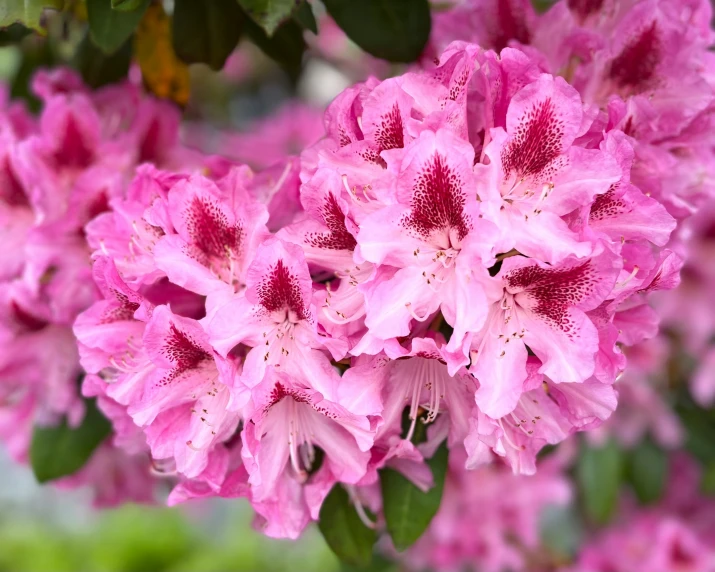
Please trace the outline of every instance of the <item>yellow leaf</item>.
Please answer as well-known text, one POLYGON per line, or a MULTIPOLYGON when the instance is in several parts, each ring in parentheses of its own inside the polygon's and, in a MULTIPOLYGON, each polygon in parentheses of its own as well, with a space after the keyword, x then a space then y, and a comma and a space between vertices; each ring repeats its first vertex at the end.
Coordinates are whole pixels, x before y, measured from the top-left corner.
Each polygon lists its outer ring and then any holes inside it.
POLYGON ((177 57, 172 47, 171 22, 160 3, 152 3, 146 11, 136 31, 135 44, 135 54, 141 70, 144 82, 147 88, 158 97, 170 99, 183 106, 188 102, 190 91, 190 82, 188 66, 177 57))

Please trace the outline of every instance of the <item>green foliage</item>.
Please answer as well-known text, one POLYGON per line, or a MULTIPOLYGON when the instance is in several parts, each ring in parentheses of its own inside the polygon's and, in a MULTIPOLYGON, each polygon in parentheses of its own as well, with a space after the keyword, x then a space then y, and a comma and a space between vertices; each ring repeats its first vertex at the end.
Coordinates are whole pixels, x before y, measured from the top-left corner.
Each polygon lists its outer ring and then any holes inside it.
POLYGON ((646 439, 629 452, 626 459, 626 476, 640 502, 644 504, 654 503, 660 499, 666 484, 668 472, 668 455, 650 439, 646 439))
POLYGON ((143 0, 138 8, 130 11, 120 11, 112 8, 111 0, 87 0, 87 9, 91 38, 98 47, 108 54, 112 54, 121 48, 133 33, 149 5, 150 0, 143 0))
POLYGON ((112 9, 127 12, 136 10, 143 6, 145 0, 111 0, 111 5, 112 9))
POLYGON ((95 400, 85 400, 86 410, 85 417, 77 428, 70 427, 65 418, 59 425, 46 427, 36 426, 33 431, 30 452, 30 460, 33 471, 38 482, 42 483, 60 478, 74 473, 83 467, 98 446, 111 432, 111 425, 96 407, 95 400))
POLYGON ((322 0, 327 10, 336 22, 357 45, 374 56, 395 62, 413 62, 420 56, 429 37, 431 26, 431 19, 428 0, 322 0))
POLYGON ((415 485, 400 473, 392 469, 384 469, 380 472, 381 488, 383 499, 383 508, 387 529, 396 548, 401 551, 409 547, 424 533, 440 506, 447 469, 448 451, 444 442, 428 462, 434 478, 434 485, 428 492, 423 492, 415 485))
POLYGON ((573 506, 546 506, 540 516, 539 523, 541 540, 545 548, 556 561, 569 561, 578 551, 583 535, 582 525, 573 506))
POLYGON ((280 25, 280 24, 289 19, 296 5, 296 0, 238 0, 238 2, 248 15, 265 31, 268 36, 272 36, 280 25))
POLYGON ((343 562, 355 566, 367 566, 372 561, 373 546, 376 540, 376 531, 366 526, 361 520, 346 490, 341 486, 336 484, 324 501, 320 511, 319 528, 328 545, 343 562))
POLYGON ((123 80, 127 75, 130 67, 132 54, 132 39, 128 39, 122 47, 111 55, 107 55, 90 40, 89 36, 85 36, 80 44, 74 57, 73 64, 81 74, 84 81, 87 85, 95 89, 103 86, 123 80))
POLYGON ((201 512, 201 523, 187 519, 191 512, 157 507, 126 505, 118 509, 92 513, 89 526, 56 528, 43 519, 33 523, 9 514, 0 506, 0 570, 16 572, 74 572, 78 571, 117 572, 281 572, 299 569, 314 572, 337 572, 337 562, 316 532, 310 528, 303 536, 300 543, 276 541, 265 537, 250 528, 250 511, 247 504, 236 502, 223 514, 201 512))
POLYGON ((215 70, 220 70, 239 41, 244 21, 244 15, 235 0, 176 0, 173 17, 172 38, 175 53, 186 63, 205 63, 215 70))
POLYGON ((245 22, 244 31, 254 44, 258 47, 268 56, 280 64, 292 80, 296 81, 301 71, 302 59, 306 46, 303 36, 303 29, 293 20, 289 20, 284 23, 269 37, 259 25, 247 18, 245 22))
POLYGON ((41 32, 44 31, 41 22, 43 11, 46 9, 53 9, 58 10, 62 8, 64 4, 64 0, 2 0, 0 3, 0 29, 16 23, 20 23, 27 27, 41 32))
POLYGON ((620 485, 622 480, 623 468, 623 461, 621 452, 615 441, 611 440, 603 446, 591 446, 583 442, 576 467, 576 480, 585 514, 593 522, 600 525, 608 523, 612 517, 617 506, 620 485))
POLYGON ((318 28, 316 20, 311 7, 307 0, 300 1, 292 15, 293 19, 303 28, 310 31, 315 34, 318 34, 318 28))

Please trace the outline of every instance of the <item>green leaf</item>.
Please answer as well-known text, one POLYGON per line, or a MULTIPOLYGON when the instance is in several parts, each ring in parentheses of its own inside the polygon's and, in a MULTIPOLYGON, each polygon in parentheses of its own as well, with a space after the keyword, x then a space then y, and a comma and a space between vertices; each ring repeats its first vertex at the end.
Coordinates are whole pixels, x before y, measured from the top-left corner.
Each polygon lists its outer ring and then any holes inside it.
POLYGON ((251 19, 261 26, 268 36, 272 36, 281 23, 289 19, 296 5, 296 0, 238 0, 238 2, 251 19))
POLYGON ((361 520, 345 489, 339 485, 335 485, 324 501, 320 511, 318 526, 331 550, 345 563, 355 566, 367 566, 372 559, 373 546, 376 540, 376 531, 366 526, 361 520))
POLYGON ((215 70, 222 69, 226 60, 238 43, 244 23, 245 17, 235 0, 175 0, 172 29, 172 40, 175 53, 186 63, 205 63, 215 70))
POLYGON ((125 12, 132 11, 139 9, 143 4, 143 0, 111 0, 111 5, 112 9, 121 11, 125 12))
POLYGON ((428 0, 323 0, 326 9, 336 22, 354 42, 364 50, 376 57, 396 62, 411 62, 417 59, 423 51, 430 34, 431 20, 428 0))
POLYGON ((541 512, 539 516, 539 528, 542 545, 555 560, 569 562, 578 552, 583 536, 582 526, 574 507, 569 505, 564 506, 558 505, 547 505, 541 512))
POLYGON ((701 492, 706 495, 711 496, 715 495, 715 463, 710 463, 703 468, 701 479, 701 492))
POLYGON ((244 25, 244 30, 254 44, 258 47, 267 55, 278 63, 288 74, 292 81, 296 81, 300 73, 302 64, 302 57, 306 47, 302 28, 293 20, 287 21, 280 26, 270 38, 263 29, 250 19, 246 18, 244 25))
POLYGON ((640 502, 644 504, 653 503, 661 497, 667 480, 668 466, 667 454, 650 440, 646 439, 630 452, 627 458, 627 476, 640 502))
POLYGON ((434 486, 427 492, 422 491, 402 474, 392 469, 383 469, 380 473, 381 486, 383 501, 383 508, 387 529, 397 550, 402 551, 409 547, 424 533, 440 506, 447 468, 448 450, 444 442, 428 462, 433 474, 434 486))
POLYGON ((85 400, 86 414, 81 424, 75 428, 70 427, 65 419, 57 426, 44 427, 36 426, 33 431, 30 449, 30 460, 33 471, 38 482, 42 483, 70 475, 82 468, 95 450, 111 433, 111 425, 96 407, 95 400, 85 400))
POLYGON ((59 10, 63 8, 64 0, 2 0, 0 3, 0 29, 16 23, 20 23, 27 27, 42 32, 44 31, 41 21, 44 9, 50 9, 59 10))
POLYGON ((622 478, 622 457, 619 448, 612 440, 606 444, 597 448, 583 443, 576 468, 576 478, 584 509, 588 518, 598 524, 606 524, 612 517, 617 505, 619 489, 622 478))
POLYGON ((85 36, 76 51, 73 63, 74 67, 80 72, 85 83, 95 89, 113 83, 121 81, 128 76, 132 55, 132 38, 128 39, 122 47, 113 54, 107 55, 90 40, 89 36, 85 36))
POLYGON ((112 54, 122 47, 132 34, 140 21, 151 0, 142 0, 140 5, 137 9, 130 11, 121 11, 112 9, 111 0, 87 0, 87 8, 91 40, 107 54, 112 54))
POLYGON ((292 17, 302 28, 310 31, 314 34, 318 34, 318 28, 316 20, 311 7, 307 0, 303 0, 298 5, 293 12, 292 17))

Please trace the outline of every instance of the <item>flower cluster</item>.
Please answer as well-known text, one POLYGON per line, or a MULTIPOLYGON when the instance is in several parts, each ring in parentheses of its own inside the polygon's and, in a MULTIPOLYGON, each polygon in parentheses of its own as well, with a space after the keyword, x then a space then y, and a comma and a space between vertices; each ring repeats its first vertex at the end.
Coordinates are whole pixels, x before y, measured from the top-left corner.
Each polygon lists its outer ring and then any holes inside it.
MULTIPOLYGON (((683 260, 696 248, 705 257, 712 218, 701 214, 682 222, 713 197, 711 32, 709 3, 697 0, 561 1, 539 16, 522 0, 468 0, 435 16, 431 44, 420 67, 381 82, 373 77, 340 93, 324 114, 325 137, 319 141, 312 111, 292 106, 254 135, 235 138, 228 151, 259 170, 188 150, 178 142, 179 112, 127 85, 88 92, 71 72, 40 73, 33 83, 45 106, 38 120, 6 101, 0 114, 0 214, 6 247, 1 254, 0 435, 17 459, 26 459, 33 425, 81 424, 90 397, 114 429, 82 471, 60 484, 96 483, 99 501, 149 500, 155 483, 149 469, 170 478, 169 505, 209 496, 249 498, 260 526, 268 536, 296 538, 319 514, 325 498, 339 482, 368 526, 382 525, 380 473, 396 470, 423 491, 436 484, 428 462, 448 447, 449 469, 442 510, 409 559, 447 569, 478 561, 485 567, 521 566, 524 560, 504 542, 507 535, 532 548, 542 505, 566 502, 569 492, 552 458, 534 480, 538 452, 576 432, 596 430, 617 408, 616 380, 632 359, 620 392, 627 411, 606 429, 634 442, 648 430, 669 446, 680 441, 680 428, 646 380, 659 362, 659 315, 650 305, 651 293, 676 287, 683 260), (476 506, 493 514, 481 544, 465 539, 476 506), (286 118, 301 126, 294 133, 284 129, 286 118), (510 496, 501 487, 519 488, 524 497, 510 496)), ((705 333, 692 343, 709 356, 709 325, 699 313, 705 333)), ((701 401, 712 399, 711 371, 702 373, 701 401)), ((657 307, 675 323, 667 297, 657 293, 657 307)), ((710 278, 686 269, 685 278, 701 284, 710 278)))
POLYGON ((323 500, 335 483, 345 484, 356 504, 379 511, 378 470, 393 467, 423 489, 432 485, 426 462, 443 440, 468 469, 502 456, 516 473, 534 473, 537 451, 580 430, 595 428, 616 408, 614 381, 626 364, 619 347, 652 336, 647 294, 677 285, 680 259, 664 246, 676 224, 663 205, 632 184, 633 139, 608 120, 609 110, 588 102, 563 79, 544 72, 535 56, 509 47, 498 54, 460 41, 448 46, 433 67, 380 82, 373 79, 342 92, 325 113, 327 137, 301 155, 261 174, 239 166, 213 177, 140 167, 127 193, 85 227, 94 254, 94 278, 104 297, 77 318, 74 329, 90 389, 113 421, 119 442, 142 433, 155 463, 179 478, 169 503, 205 496, 248 496, 268 535, 295 537, 318 515, 323 500))
MULTIPOLYGON (((71 427, 80 424, 86 407, 81 397, 79 383, 83 374, 72 329, 76 316, 101 297, 92 280, 90 253, 83 227, 98 214, 108 209, 114 198, 123 196, 137 164, 149 161, 169 169, 200 168, 205 158, 178 145, 179 112, 167 103, 144 97, 137 86, 126 84, 91 92, 72 71, 61 70, 37 73, 32 87, 44 106, 39 118, 32 117, 20 103, 8 102, 4 92, 0 123, 0 227, 4 245, 0 260, 0 333, 2 344, 0 355, 0 435, 14 458, 22 461, 27 458, 33 424, 56 425, 64 416, 71 427)), ((98 451, 94 466, 116 465, 116 472, 138 473, 120 450, 108 448, 98 451)), ((107 504, 128 498, 146 498, 151 494, 113 494, 106 481, 98 499, 107 504)), ((142 464, 142 482, 149 482, 146 459, 142 464)), ((86 469, 87 480, 101 483, 102 479, 91 479, 91 466, 86 469)))

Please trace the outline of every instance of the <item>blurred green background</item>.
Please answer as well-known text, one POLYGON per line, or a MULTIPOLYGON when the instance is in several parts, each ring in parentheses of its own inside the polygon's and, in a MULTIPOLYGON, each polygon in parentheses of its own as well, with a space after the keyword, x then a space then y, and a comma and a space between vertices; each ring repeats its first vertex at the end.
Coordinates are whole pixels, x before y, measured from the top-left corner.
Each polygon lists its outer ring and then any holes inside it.
POLYGON ((327 572, 340 569, 337 561, 314 528, 308 530, 300 542, 271 540, 252 530, 250 508, 244 500, 191 503, 180 509, 132 505, 101 511, 92 509, 87 491, 62 491, 37 485, 28 469, 14 464, 0 452, 0 470, 2 485, 0 489, 0 572, 232 572, 275 572, 293 570, 327 572))

